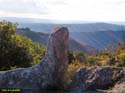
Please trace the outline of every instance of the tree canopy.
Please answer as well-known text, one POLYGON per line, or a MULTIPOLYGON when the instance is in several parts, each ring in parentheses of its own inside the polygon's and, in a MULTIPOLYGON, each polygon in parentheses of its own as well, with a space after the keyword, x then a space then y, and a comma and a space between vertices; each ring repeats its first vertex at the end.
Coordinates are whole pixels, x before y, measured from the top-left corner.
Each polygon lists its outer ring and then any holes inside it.
POLYGON ((15 68, 23 68, 31 66, 36 64, 43 58, 46 48, 46 47, 37 43, 32 41, 32 40, 20 35, 18 35, 16 34, 17 24, 16 24, 9 22, 4 21, 0 22, 0 70, 7 70, 15 68))

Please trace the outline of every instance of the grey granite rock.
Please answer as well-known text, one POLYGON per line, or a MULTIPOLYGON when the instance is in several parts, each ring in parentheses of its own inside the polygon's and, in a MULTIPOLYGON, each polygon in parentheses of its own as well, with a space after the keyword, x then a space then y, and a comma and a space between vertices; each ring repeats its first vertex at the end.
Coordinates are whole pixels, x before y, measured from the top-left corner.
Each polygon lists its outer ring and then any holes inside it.
POLYGON ((80 68, 75 74, 72 82, 70 86, 72 90, 73 89, 74 89, 78 88, 84 90, 89 90, 104 89, 108 89, 110 86, 115 85, 113 84, 121 78, 123 78, 123 70, 121 68, 117 67, 83 67, 85 68, 80 68))
POLYGON ((122 71, 123 75, 122 79, 121 79, 117 82, 115 84, 113 88, 111 88, 113 89, 108 92, 111 93, 125 93, 125 70, 122 71))
POLYGON ((123 78, 120 82, 116 83, 112 90, 111 89, 110 93, 125 93, 125 77, 123 81, 123 78))
POLYGON ((69 33, 67 28, 63 27, 59 27, 54 30, 50 36, 48 44, 48 47, 45 56, 41 62, 37 65, 29 68, 24 68, 12 70, 8 71, 0 72, 0 88, 13 88, 30 89, 49 89, 54 88, 63 89, 64 87, 65 77, 65 73, 67 69, 68 63, 68 47, 69 33))

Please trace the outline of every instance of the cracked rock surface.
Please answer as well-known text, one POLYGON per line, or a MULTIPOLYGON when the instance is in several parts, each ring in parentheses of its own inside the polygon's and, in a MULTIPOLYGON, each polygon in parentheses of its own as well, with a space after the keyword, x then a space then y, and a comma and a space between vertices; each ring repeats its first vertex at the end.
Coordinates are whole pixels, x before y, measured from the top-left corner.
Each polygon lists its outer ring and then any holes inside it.
POLYGON ((59 27, 55 29, 54 30, 51 34, 48 43, 48 47, 45 56, 41 62, 39 64, 32 67, 26 68, 17 69, 8 71, 1 71, 0 74, 0 88, 13 88, 30 89, 45 89, 53 87, 58 87, 58 89, 62 89, 64 88, 65 76, 65 72, 67 71, 68 63, 68 49, 69 33, 67 28, 65 27, 59 27))

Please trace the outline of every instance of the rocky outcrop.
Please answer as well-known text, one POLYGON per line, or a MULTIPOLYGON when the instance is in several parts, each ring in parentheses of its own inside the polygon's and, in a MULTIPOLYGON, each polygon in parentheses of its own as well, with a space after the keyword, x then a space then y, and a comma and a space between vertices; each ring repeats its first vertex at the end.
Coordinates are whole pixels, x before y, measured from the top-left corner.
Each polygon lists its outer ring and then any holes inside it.
POLYGON ((117 82, 113 88, 109 93, 125 93, 125 78, 117 82))
POLYGON ((65 73, 67 69, 68 61, 68 42, 69 36, 68 29, 64 27, 60 27, 62 28, 56 28, 52 33, 50 36, 47 50, 45 56, 41 62, 37 65, 29 68, 24 68, 13 70, 8 71, 0 72, 0 88, 13 88, 30 89, 49 89, 54 88, 63 89, 64 87, 65 77, 65 73))
POLYGON ((115 67, 87 67, 83 68, 80 68, 75 74, 73 80, 71 84, 71 88, 73 89, 78 88, 76 89, 89 90, 102 89, 106 89, 113 85, 116 81, 123 77, 123 72, 121 68, 115 67))
POLYGON ((125 71, 122 71, 123 75, 122 79, 121 79, 117 82, 116 83, 112 89, 112 90, 109 91, 109 93, 125 93, 125 71))
POLYGON ((108 92, 111 93, 125 93, 125 78, 121 80, 116 83, 114 87, 111 91, 108 92))

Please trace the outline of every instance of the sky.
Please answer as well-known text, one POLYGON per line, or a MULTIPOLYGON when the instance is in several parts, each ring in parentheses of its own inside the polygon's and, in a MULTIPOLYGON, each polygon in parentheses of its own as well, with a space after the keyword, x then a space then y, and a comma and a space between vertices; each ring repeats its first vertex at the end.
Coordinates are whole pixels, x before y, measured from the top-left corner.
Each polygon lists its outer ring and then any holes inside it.
POLYGON ((125 21, 125 0, 0 0, 0 17, 15 17, 32 18, 36 18, 52 20, 69 21, 105 21, 103 22, 112 21, 125 21))

